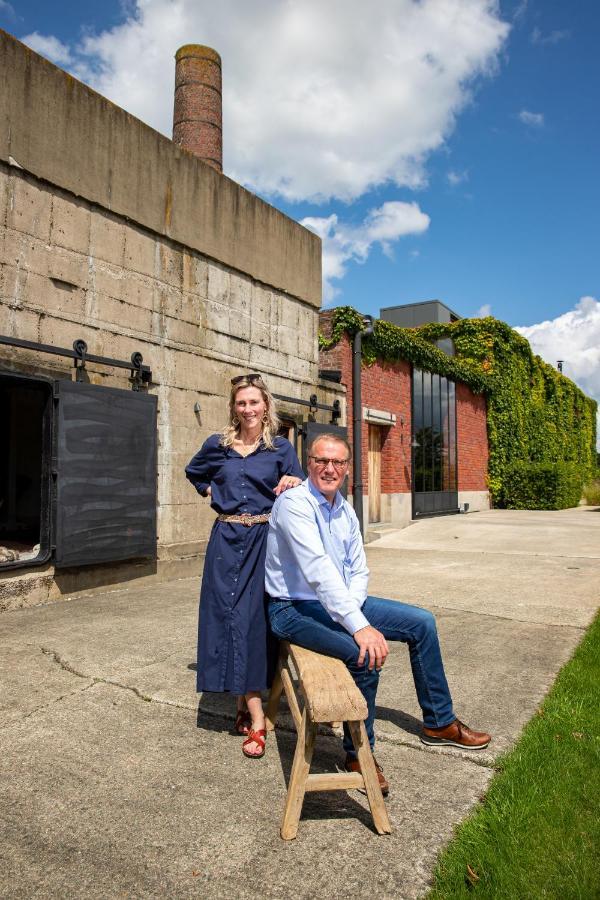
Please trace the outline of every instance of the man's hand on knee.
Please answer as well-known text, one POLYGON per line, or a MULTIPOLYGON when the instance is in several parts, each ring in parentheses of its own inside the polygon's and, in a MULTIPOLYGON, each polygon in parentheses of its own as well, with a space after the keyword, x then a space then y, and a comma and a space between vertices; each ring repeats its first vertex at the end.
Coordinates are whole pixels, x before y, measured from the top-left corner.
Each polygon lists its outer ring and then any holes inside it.
POLYGON ((386 640, 381 632, 371 626, 365 626, 354 633, 353 637, 358 646, 360 651, 358 661, 359 666, 363 665, 367 652, 369 656, 369 670, 374 667, 378 670, 381 668, 389 652, 386 640))

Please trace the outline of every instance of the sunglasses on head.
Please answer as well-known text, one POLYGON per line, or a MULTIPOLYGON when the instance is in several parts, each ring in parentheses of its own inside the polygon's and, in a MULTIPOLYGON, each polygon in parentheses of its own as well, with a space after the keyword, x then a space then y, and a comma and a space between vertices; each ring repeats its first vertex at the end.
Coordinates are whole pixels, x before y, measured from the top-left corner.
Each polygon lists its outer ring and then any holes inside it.
POLYGON ((242 381, 246 380, 251 383, 257 381, 262 380, 262 375, 259 373, 252 373, 250 374, 245 374, 237 376, 231 379, 232 386, 234 386, 242 381))

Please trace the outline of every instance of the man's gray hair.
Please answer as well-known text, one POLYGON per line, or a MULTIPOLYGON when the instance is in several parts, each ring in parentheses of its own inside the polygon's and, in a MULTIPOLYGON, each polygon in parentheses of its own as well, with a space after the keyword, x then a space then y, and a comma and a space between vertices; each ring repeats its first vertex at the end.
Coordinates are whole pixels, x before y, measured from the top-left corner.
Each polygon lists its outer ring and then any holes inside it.
POLYGON ((311 442, 308 449, 308 454, 311 455, 314 447, 319 441, 327 440, 337 442, 343 444, 346 448, 348 452, 348 459, 352 459, 352 452, 350 444, 343 436, 332 433, 322 433, 315 436, 311 442))

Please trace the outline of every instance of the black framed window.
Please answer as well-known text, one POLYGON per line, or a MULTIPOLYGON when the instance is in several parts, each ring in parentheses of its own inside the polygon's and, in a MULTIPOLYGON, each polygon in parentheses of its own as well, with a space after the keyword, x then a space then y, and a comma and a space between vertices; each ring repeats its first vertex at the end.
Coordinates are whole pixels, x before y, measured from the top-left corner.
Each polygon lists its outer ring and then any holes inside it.
POLYGON ((455 384, 443 376, 414 368, 412 378, 412 433, 413 465, 413 516, 458 512, 457 479, 456 399, 455 384))

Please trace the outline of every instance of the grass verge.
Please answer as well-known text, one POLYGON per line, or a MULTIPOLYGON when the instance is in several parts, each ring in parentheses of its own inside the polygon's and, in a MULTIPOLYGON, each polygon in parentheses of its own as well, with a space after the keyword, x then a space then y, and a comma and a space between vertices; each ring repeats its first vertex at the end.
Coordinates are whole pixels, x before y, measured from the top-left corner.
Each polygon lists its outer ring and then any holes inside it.
POLYGON ((600 619, 598 615, 572 658, 563 668, 538 712, 526 727, 517 745, 497 761, 497 772, 482 803, 458 828, 453 840, 439 858, 428 900, 447 900, 464 897, 515 899, 552 898, 589 900, 600 897, 600 619))

